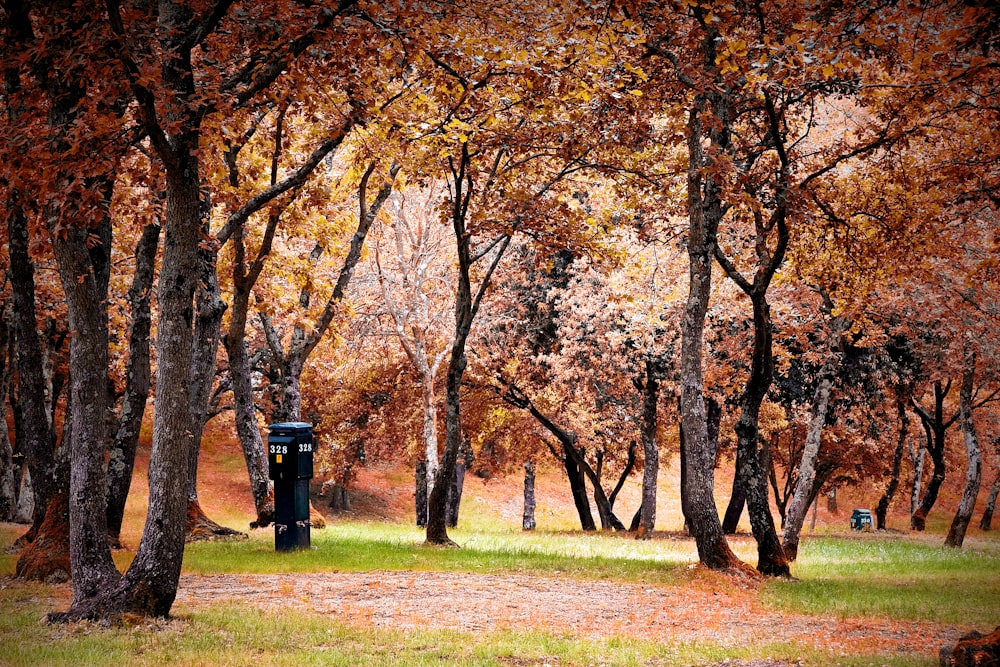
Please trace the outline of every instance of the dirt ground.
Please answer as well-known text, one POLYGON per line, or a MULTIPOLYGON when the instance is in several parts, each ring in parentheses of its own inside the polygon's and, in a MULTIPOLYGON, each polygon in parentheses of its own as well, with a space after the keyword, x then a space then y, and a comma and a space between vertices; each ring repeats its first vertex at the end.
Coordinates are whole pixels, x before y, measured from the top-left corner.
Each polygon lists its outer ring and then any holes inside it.
MULTIPOLYGON (((707 642, 744 647, 774 642, 793 641, 835 653, 934 656, 942 645, 956 642, 963 629, 923 622, 839 619, 792 614, 765 609, 758 600, 755 583, 698 569, 691 574, 697 585, 678 587, 576 580, 557 577, 430 572, 323 573, 296 575, 182 575, 174 611, 181 612, 228 600, 269 610, 293 609, 335 617, 344 622, 364 627, 406 628, 442 628, 472 632, 534 629, 582 638, 634 638, 667 643, 707 642)), ((762 662, 732 663, 743 665, 779 665, 787 663, 762 662)))

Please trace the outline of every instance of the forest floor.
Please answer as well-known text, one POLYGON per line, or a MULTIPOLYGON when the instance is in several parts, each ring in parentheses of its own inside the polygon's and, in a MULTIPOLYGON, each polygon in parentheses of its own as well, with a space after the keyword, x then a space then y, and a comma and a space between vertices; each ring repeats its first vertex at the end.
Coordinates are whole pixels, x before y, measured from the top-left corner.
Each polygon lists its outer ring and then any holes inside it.
MULTIPOLYGON (((750 646, 779 642, 791 642, 842 655, 934 655, 940 647, 955 642, 964 631, 951 625, 881 619, 846 619, 790 613, 764 608, 757 595, 758 583, 690 566, 690 582, 678 587, 511 574, 489 575, 448 572, 413 572, 321 573, 285 575, 182 575, 177 601, 179 607, 194 610, 221 602, 236 601, 270 611, 290 609, 332 616, 345 623, 363 627, 439 629, 479 632, 510 630, 538 630, 562 636, 591 639, 638 639, 669 643, 708 643, 728 647, 750 646)), ((789 663, 765 661, 733 664, 776 665, 789 663)))
MULTIPOLYGON (((692 563, 677 586, 586 580, 560 576, 390 571, 316 573, 288 575, 246 574, 182 575, 175 609, 200 609, 219 602, 235 602, 274 612, 287 608, 329 616, 358 627, 440 629, 474 632, 538 630, 561 636, 591 639, 637 639, 668 643, 694 643, 736 647, 788 642, 842 655, 935 656, 941 647, 952 644, 969 629, 946 624, 879 618, 840 618, 835 616, 799 614, 767 607, 760 594, 761 582, 717 573, 692 563)), ((412 511, 412 481, 405 467, 390 465, 362 469, 352 492, 352 511, 346 518, 405 522, 412 511)), ((481 479, 469 474, 466 485, 470 503, 462 515, 476 518, 486 515, 503 524, 519 524, 522 507, 519 478, 481 479)), ((556 530, 577 528, 576 519, 564 480, 557 474, 540 474, 538 482, 539 526, 551 523, 556 530)), ((679 484, 679 466, 675 460, 662 468, 658 521, 677 536, 683 522, 676 490, 679 484)), ((223 440, 215 450, 220 459, 209 464, 214 482, 210 495, 223 490, 219 483, 228 477, 235 488, 220 504, 234 502, 245 484, 241 474, 226 475, 219 464, 232 456, 223 440)), ((850 511, 830 513, 825 506, 819 512, 819 531, 834 529, 845 521, 850 511)), ((846 507, 872 505, 872 491, 856 490, 844 497, 846 507)), ((639 503, 638 489, 625 488, 619 501, 623 511, 639 503)), ((336 523, 338 516, 329 512, 314 486, 314 505, 336 523)), ((796 664, 766 661, 725 663, 749 667, 796 664)), ((717 479, 718 489, 728 490, 732 478, 717 479)), ((908 518, 903 511, 893 521, 901 529, 908 518)), ((750 532, 744 515, 740 532, 750 532)))
MULTIPOLYGON (((951 645, 972 627, 937 622, 901 620, 884 616, 846 617, 841 615, 796 613, 769 605, 763 592, 767 585, 759 580, 712 572, 693 562, 682 566, 674 584, 581 579, 568 573, 543 574, 388 570, 376 563, 366 572, 304 572, 292 574, 182 574, 170 623, 184 623, 185 617, 224 604, 279 614, 286 610, 324 617, 363 630, 450 630, 475 636, 497 632, 542 632, 556 637, 600 641, 647 641, 662 645, 697 645, 723 648, 758 647, 750 655, 774 655, 768 645, 798 646, 854 663, 852 657, 868 656, 864 664, 930 664, 942 647, 951 645)), ((334 524, 342 520, 408 524, 413 511, 412 472, 404 466, 388 465, 362 469, 351 491, 352 511, 347 515, 332 514, 315 481, 313 503, 334 524)), ((222 436, 203 451, 201 499, 210 516, 243 531, 253 511, 237 444, 222 436)), ((522 504, 519 478, 482 479, 469 475, 462 507, 463 523, 519 532, 522 504)), ((563 478, 551 472, 538 476, 539 530, 575 532, 579 525, 563 478)), ((657 515, 666 540, 692 541, 681 533, 683 523, 676 491, 680 475, 675 461, 663 468, 657 515)), ((874 492, 866 488, 845 492, 839 513, 821 505, 814 529, 816 535, 850 533, 844 525, 852 507, 873 506, 874 492)), ((123 536, 127 544, 137 545, 145 509, 144 451, 140 452, 140 471, 135 481, 123 536)), ((803 664, 792 659, 729 659, 714 664, 735 667, 786 667, 803 664)), ((47 608, 65 608, 72 593, 66 584, 50 587, 47 608)), ((638 505, 638 489, 626 487, 619 500, 622 514, 638 505)), ((905 532, 905 507, 889 518, 894 534, 905 532)), ((29 585, 4 578, 0 587, 11 589, 29 585)), ((716 481, 723 497, 732 479, 723 477, 716 481)), ((955 493, 948 487, 944 503, 953 505, 955 493)), ((511 664, 546 664, 513 658, 511 664)), ((938 543, 942 536, 927 534, 924 539, 938 543)), ((749 525, 740 524, 746 541, 749 525)), ((950 510, 940 510, 942 524, 950 510)))

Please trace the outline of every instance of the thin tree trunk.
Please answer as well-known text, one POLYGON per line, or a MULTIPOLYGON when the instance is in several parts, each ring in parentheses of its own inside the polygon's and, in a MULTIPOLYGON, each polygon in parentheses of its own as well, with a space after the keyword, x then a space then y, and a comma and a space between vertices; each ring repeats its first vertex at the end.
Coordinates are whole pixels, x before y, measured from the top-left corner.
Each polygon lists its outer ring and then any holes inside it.
POLYGON ((460 460, 456 462, 455 474, 451 481, 447 500, 448 510, 448 514, 447 521, 448 527, 456 527, 458 523, 459 513, 463 490, 466 471, 466 465, 464 461, 460 460))
POLYGON ((880 499, 876 508, 876 530, 886 530, 886 518, 888 510, 898 488, 902 459, 908 434, 909 420, 906 410, 906 404, 900 390, 897 388, 897 417, 900 425, 890 473, 890 480, 885 492, 880 499))
MULTIPOLYGON (((835 378, 843 357, 842 336, 849 326, 848 318, 834 317, 831 320, 827 355, 819 374, 819 382, 814 395, 811 415, 801 459, 799 463, 799 473, 797 483, 786 515, 783 545, 787 559, 794 561, 797 556, 801 530, 808 510, 810 493, 812 489, 816 472, 816 461, 822 442, 822 432, 826 421, 835 378)), ((824 311, 828 316, 832 316, 833 305, 827 294, 823 292, 824 311)))
POLYGON ((535 512, 536 508, 535 485, 535 465, 533 461, 529 461, 524 464, 525 475, 524 476, 524 505, 522 521, 522 528, 526 531, 531 531, 535 530, 536 526, 535 512))
POLYGON ((594 521, 586 488, 585 476, 573 457, 569 454, 569 449, 572 445, 563 442, 563 454, 559 458, 563 463, 571 489, 574 504, 581 522, 581 529, 585 531, 596 531, 596 525, 594 521))
MULTIPOLYGON (((363 247, 369 230, 382 206, 392 192, 393 182, 400 168, 399 163, 392 163, 385 181, 372 202, 367 201, 368 179, 376 168, 373 161, 361 181, 358 193, 359 209, 358 224, 340 270, 337 281, 320 315, 314 322, 309 332, 296 324, 287 352, 282 347, 280 338, 266 314, 260 313, 260 320, 264 328, 270 350, 280 372, 281 391, 272 420, 277 421, 299 421, 301 417, 301 377, 306 361, 327 331, 340 305, 361 256, 363 247)), ((300 291, 300 307, 304 310, 308 308, 312 297, 309 286, 300 291)), ((316 264, 324 251, 324 247, 318 242, 309 256, 310 263, 316 264)))
POLYGON ((911 451, 910 455, 913 468, 913 475, 911 487, 911 500, 910 504, 911 526, 913 529, 912 518, 919 507, 926 450, 924 446, 920 445, 915 452, 911 451))
POLYGON ((425 484, 427 496, 431 493, 439 465, 437 426, 437 415, 436 398, 433 384, 435 372, 433 375, 429 366, 425 362, 421 370, 422 378, 423 437, 424 445, 424 460, 426 480, 425 484))
POLYGON ((466 344, 483 296, 488 288, 494 271, 510 244, 510 235, 498 239, 496 248, 477 291, 473 295, 470 272, 475 260, 471 246, 471 236, 466 226, 470 203, 474 194, 472 175, 467 172, 472 167, 468 144, 464 142, 458 166, 451 169, 451 221, 455 235, 458 265, 458 281, 455 300, 455 335, 452 343, 446 380, 446 429, 444 453, 433 490, 429 494, 426 542, 430 544, 454 545, 447 533, 446 518, 447 492, 450 480, 454 476, 458 453, 462 443, 462 432, 460 398, 461 383, 467 365, 466 344))
POLYGON ((18 484, 20 480, 19 467, 15 462, 13 449, 7 426, 7 397, 10 389, 15 351, 12 345, 9 304, 5 301, 0 310, 0 522, 12 521, 16 512, 18 496, 18 484))
MULTIPOLYGON (((243 270, 243 255, 242 226, 233 237, 237 256, 233 264, 234 277, 233 304, 229 329, 223 341, 228 357, 233 389, 234 407, 234 418, 247 469, 256 515, 250 527, 266 527, 273 522, 275 509, 273 492, 268 475, 268 467, 264 444, 258 425, 246 339, 246 328, 250 294, 243 270)), ((289 421, 298 421, 297 415, 289 421)))
POLYGON ((655 528, 657 485, 659 463, 657 433, 657 411, 659 391, 659 385, 654 362, 650 359, 645 360, 645 379, 643 383, 643 406, 641 435, 644 457, 642 486, 641 517, 636 536, 648 539, 652 537, 655 528))
POLYGON ((968 462, 966 474, 966 482, 961 500, 945 541, 945 546, 962 547, 973 513, 981 482, 982 470, 982 457, 978 442, 978 437, 973 417, 973 396, 976 366, 976 353, 966 349, 965 356, 965 365, 960 393, 960 420, 966 446, 968 462))
MULTIPOLYGON (((740 476, 734 472, 734 476, 731 493, 729 502, 723 518, 722 527, 725 534, 730 535, 735 534, 745 505, 746 499, 745 489, 740 476)), ((735 468, 739 467, 738 461, 735 468)))
POLYGON ((927 448, 933 463, 932 475, 919 507, 910 520, 912 527, 918 531, 924 531, 926 523, 926 518, 936 502, 939 491, 945 479, 946 468, 944 459, 947 429, 958 419, 960 412, 956 412, 950 419, 946 419, 944 413, 944 401, 952 386, 950 381, 944 386, 939 382, 934 383, 934 402, 933 415, 911 399, 911 404, 921 419, 930 437, 927 448))
MULTIPOLYGON (((246 535, 222 526, 207 516, 200 504, 198 492, 198 471, 204 429, 211 416, 210 402, 217 373, 217 357, 220 344, 222 320, 228 306, 222 299, 217 272, 217 249, 203 246, 199 248, 199 261, 200 277, 195 296, 196 311, 192 347, 190 401, 192 428, 188 445, 190 477, 188 483, 185 531, 186 542, 219 537, 240 537, 246 535)), ((208 235, 207 221, 203 227, 203 234, 208 235)), ((209 208, 205 202, 202 208, 209 208)))
POLYGON ((427 512, 428 486, 427 463, 422 459, 417 462, 415 470, 415 501, 416 523, 417 527, 425 527, 427 523, 427 512))
POLYGON ((991 487, 981 520, 979 526, 982 531, 990 531, 992 527, 991 525, 998 494, 1000 494, 1000 469, 998 472, 991 487))
POLYGON ((151 325, 150 298, 154 280, 156 255, 161 227, 154 222, 145 227, 135 250, 135 273, 128 293, 131 315, 129 338, 129 356, 126 372, 126 384, 117 431, 112 445, 108 463, 108 485, 107 516, 108 534, 113 546, 120 547, 120 535, 125 507, 132 479, 136 450, 150 388, 151 375, 149 338, 151 325))

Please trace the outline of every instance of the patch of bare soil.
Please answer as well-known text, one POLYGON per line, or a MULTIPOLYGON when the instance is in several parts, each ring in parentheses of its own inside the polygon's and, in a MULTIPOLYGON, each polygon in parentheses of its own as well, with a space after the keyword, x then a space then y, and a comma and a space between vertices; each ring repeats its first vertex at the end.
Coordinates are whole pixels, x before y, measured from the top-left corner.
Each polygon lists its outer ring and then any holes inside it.
MULTIPOLYGON (((191 610, 228 600, 276 611, 293 609, 330 616, 363 627, 450 629, 471 632, 532 629, 584 638, 634 638, 667 643, 707 642, 736 648, 791 640, 823 650, 853 655, 868 654, 932 657, 943 644, 956 642, 964 629, 925 622, 904 622, 876 619, 856 620, 782 613, 761 606, 754 584, 712 574, 695 575, 695 586, 674 587, 511 574, 481 575, 465 573, 376 571, 365 573, 319 573, 296 575, 182 575, 175 611, 191 610)), ((786 664, 766 662, 732 662, 740 667, 786 664)))

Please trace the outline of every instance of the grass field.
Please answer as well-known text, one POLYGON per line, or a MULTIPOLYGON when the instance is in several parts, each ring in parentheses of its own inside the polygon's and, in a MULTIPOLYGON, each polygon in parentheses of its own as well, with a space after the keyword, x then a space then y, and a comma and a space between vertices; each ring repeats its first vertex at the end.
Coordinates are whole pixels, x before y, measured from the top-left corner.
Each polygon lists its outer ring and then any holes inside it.
MULTIPOLYGON (((821 515, 816 531, 804 535, 793 581, 769 580, 749 584, 699 570, 694 542, 680 533, 679 505, 669 494, 676 488, 676 466, 665 470, 659 524, 667 531, 646 542, 608 533, 586 534, 573 530, 574 516, 561 478, 539 479, 540 531, 524 534, 519 528, 518 480, 490 483, 469 479, 460 530, 450 531, 461 550, 423 546, 423 534, 408 522, 406 471, 389 471, 382 481, 367 477, 380 520, 334 519, 326 529, 312 531, 312 550, 276 555, 271 529, 253 531, 247 541, 191 543, 185 551, 185 575, 278 577, 283 581, 329 573, 395 572, 533 576, 547 580, 667 589, 677 599, 712 598, 716 589, 722 592, 714 606, 739 604, 776 616, 864 634, 870 624, 909 636, 923 628, 945 629, 949 637, 969 629, 990 630, 1000 623, 1000 535, 973 530, 962 550, 942 547, 948 512, 943 509, 927 533, 853 533, 844 529, 842 517, 821 515)), ((199 605, 179 597, 168 620, 129 618, 109 627, 88 623, 52 627, 41 621, 48 612, 69 607, 70 587, 12 580, 17 554, 4 553, 24 528, 0 523, 0 665, 420 665, 608 665, 772 667, 794 665, 935 665, 940 644, 930 640, 907 653, 880 649, 877 636, 857 652, 781 634, 745 642, 696 639, 676 630, 652 636, 621 633, 612 627, 596 634, 580 628, 550 630, 544 625, 545 609, 538 609, 541 624, 477 630, 385 626, 336 613, 317 613, 279 604, 262 607, 238 598, 199 605)), ((201 500, 212 516, 232 526, 246 526, 250 516, 243 472, 231 453, 210 449, 210 485, 201 500)), ((145 480, 139 477, 126 521, 126 544, 136 545, 142 524, 145 480)), ((744 533, 729 542, 739 557, 756 562, 755 542, 744 533)), ((114 554, 120 568, 128 567, 131 551, 114 554)), ((704 610, 705 623, 711 623, 718 610, 710 603, 704 610)), ((621 500, 627 507, 637 502, 627 489, 621 500)), ((864 498, 846 500, 863 507, 864 498)))
MULTIPOLYGON (((175 604, 175 618, 162 621, 128 620, 114 628, 85 624, 54 628, 39 622, 45 612, 68 605, 67 588, 4 580, 0 585, 0 665, 178 665, 422 665, 445 664, 524 665, 703 665, 762 658, 813 665, 935 664, 930 646, 926 656, 840 655, 776 638, 772 644, 741 647, 688 643, 674 636, 661 642, 613 637, 594 639, 534 630, 472 633, 442 630, 396 630, 344 624, 336 617, 290 611, 281 613, 226 603, 192 610, 175 604)), ((689 568, 696 559, 691 540, 665 538, 642 542, 616 536, 560 532, 527 535, 512 531, 454 531, 463 549, 426 548, 418 531, 401 523, 343 522, 313 533, 313 550, 275 555, 271 531, 256 531, 248 541, 195 543, 186 550, 184 571, 199 574, 236 573, 283 574, 385 570, 531 574, 585 580, 633 582, 665 586, 697 586, 689 568)), ((765 581, 755 593, 768 609, 835 618, 885 618, 991 628, 1000 620, 1000 543, 983 539, 963 550, 946 549, 924 538, 870 535, 805 539, 793 581, 765 581)), ((752 559, 752 539, 734 539, 734 546, 743 558, 752 559)), ((15 556, 0 557, 0 573, 10 575, 15 556)), ((17 533, 7 526, 0 535, 7 542, 17 533)))

